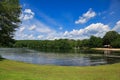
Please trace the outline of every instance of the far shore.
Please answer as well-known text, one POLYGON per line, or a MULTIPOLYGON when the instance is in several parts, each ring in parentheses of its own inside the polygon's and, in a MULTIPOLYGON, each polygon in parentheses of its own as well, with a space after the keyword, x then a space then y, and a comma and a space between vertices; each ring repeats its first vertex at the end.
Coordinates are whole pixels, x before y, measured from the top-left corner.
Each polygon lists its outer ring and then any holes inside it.
POLYGON ((94 50, 107 50, 116 51, 120 51, 120 48, 91 48, 94 50))

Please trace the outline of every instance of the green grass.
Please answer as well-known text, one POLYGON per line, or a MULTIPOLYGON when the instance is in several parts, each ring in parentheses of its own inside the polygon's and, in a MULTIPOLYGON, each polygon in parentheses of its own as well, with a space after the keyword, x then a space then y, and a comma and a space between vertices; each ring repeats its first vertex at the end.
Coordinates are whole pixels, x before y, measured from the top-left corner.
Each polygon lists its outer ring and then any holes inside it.
POLYGON ((79 67, 65 66, 61 66, 45 65, 36 65, 30 64, 19 62, 7 60, 2 60, 4 61, 0 61, 0 80, 120 80, 120 63, 109 65, 98 66, 86 67, 79 67))

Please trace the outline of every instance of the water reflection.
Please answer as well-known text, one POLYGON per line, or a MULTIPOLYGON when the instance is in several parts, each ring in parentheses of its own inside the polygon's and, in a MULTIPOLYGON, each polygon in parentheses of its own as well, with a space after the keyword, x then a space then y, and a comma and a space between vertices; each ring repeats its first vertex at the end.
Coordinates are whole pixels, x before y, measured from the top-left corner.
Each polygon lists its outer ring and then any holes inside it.
POLYGON ((104 50, 104 55, 107 56, 111 54, 113 52, 109 50, 104 50))
MULTIPOLYGON (((22 48, 11 48, 13 49, 9 48, 1 48, 0 51, 0 55, 5 58, 8 59, 13 60, 26 62, 30 63, 39 64, 46 64, 55 65, 70 66, 83 66, 96 65, 100 65, 107 64, 111 63, 111 60, 113 61, 113 57, 112 59, 109 59, 103 55, 105 54, 103 52, 102 55, 100 51, 100 53, 98 52, 93 51, 96 53, 92 54, 93 53, 88 51, 86 52, 83 51, 79 53, 60 53, 46 52, 42 52, 28 49, 22 48)), ((116 60, 118 61, 114 61, 115 62, 120 61, 120 60, 116 60)))

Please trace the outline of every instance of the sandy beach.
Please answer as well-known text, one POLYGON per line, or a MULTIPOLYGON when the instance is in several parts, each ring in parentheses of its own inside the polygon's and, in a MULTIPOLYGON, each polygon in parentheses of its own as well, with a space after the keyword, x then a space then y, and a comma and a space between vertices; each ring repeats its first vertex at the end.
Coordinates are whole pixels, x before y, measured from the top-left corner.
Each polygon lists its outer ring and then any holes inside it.
POLYGON ((98 50, 107 50, 116 51, 120 51, 120 48, 93 48, 91 49, 98 50))

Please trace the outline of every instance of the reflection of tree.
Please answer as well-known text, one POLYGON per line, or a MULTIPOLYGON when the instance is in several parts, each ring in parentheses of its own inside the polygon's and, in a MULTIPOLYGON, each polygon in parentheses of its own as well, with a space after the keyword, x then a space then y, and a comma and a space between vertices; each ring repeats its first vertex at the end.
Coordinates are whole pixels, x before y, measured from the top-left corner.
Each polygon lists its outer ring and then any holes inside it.
POLYGON ((104 50, 104 54, 105 56, 109 56, 111 53, 111 51, 109 50, 104 50))
POLYGON ((2 58, 1 54, 0 56, 0 61, 1 61, 5 58, 2 58))
POLYGON ((112 51, 108 50, 105 50, 104 52, 104 56, 107 63, 107 64, 111 64, 115 63, 120 62, 120 58, 115 56, 116 55, 112 55, 112 51))
POLYGON ((107 64, 111 64, 120 62, 120 58, 109 57, 105 57, 105 59, 107 62, 107 64))

